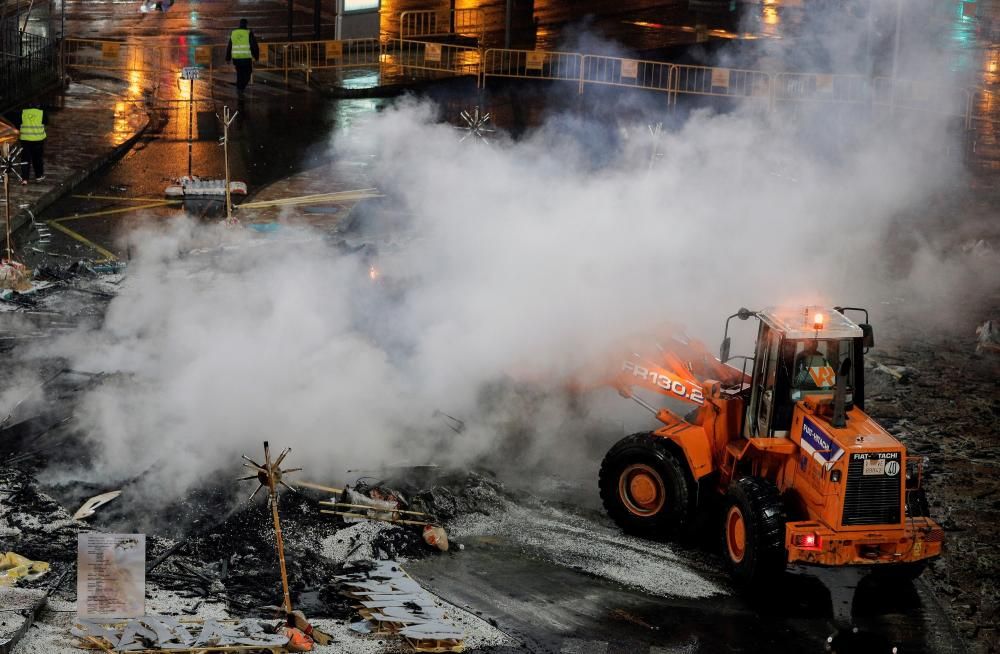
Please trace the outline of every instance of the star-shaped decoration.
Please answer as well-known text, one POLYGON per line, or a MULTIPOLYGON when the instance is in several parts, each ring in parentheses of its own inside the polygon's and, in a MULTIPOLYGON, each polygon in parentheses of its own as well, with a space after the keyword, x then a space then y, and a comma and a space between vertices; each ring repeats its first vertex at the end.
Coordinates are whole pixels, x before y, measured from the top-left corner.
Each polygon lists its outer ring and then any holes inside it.
POLYGON ((247 500, 252 500, 261 489, 266 488, 272 494, 276 492, 278 484, 293 492, 297 492, 283 481, 283 475, 302 470, 303 468, 281 469, 280 465, 292 448, 286 448, 272 464, 270 460, 269 446, 265 442, 265 464, 261 465, 245 455, 241 455, 247 462, 242 466, 255 470, 255 474, 240 478, 237 481, 251 480, 256 479, 260 483, 247 500))
POLYGON ((491 114, 488 112, 481 112, 480 107, 477 106, 470 110, 463 110, 459 115, 465 124, 455 128, 467 132, 461 137, 460 142, 463 142, 470 137, 488 144, 490 143, 489 138, 496 130, 491 126, 491 114))

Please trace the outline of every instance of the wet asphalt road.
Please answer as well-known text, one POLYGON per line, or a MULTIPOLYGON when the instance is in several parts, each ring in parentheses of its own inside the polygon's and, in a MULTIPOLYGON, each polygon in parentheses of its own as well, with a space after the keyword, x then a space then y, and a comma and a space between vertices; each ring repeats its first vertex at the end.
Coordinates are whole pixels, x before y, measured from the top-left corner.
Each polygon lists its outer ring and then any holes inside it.
MULTIPOLYGON (((641 654, 741 652, 824 652, 828 636, 844 636, 857 626, 860 638, 839 651, 888 653, 894 645, 900 653, 913 652, 959 653, 965 651, 937 602, 924 583, 883 584, 855 569, 827 570, 799 565, 753 596, 733 589, 715 551, 714 529, 707 521, 695 543, 663 545, 663 558, 650 564, 679 559, 688 561, 690 569, 728 592, 706 599, 695 599, 682 587, 674 597, 655 596, 571 566, 555 565, 544 547, 526 546, 501 533, 459 540, 466 549, 452 555, 409 562, 406 570, 432 592, 494 623, 524 645, 514 651, 546 653, 641 654)), ((521 505, 551 525, 549 507, 558 506, 568 517, 565 539, 579 539, 580 530, 591 535, 599 547, 611 522, 596 506, 594 481, 584 478, 566 482, 540 501, 525 499, 521 505)), ((527 518, 524 529, 532 529, 533 521, 527 518)), ((547 546, 559 549, 558 538, 547 546)), ((631 547, 626 538, 620 546, 631 547)), ((656 560, 656 553, 643 555, 656 560)))

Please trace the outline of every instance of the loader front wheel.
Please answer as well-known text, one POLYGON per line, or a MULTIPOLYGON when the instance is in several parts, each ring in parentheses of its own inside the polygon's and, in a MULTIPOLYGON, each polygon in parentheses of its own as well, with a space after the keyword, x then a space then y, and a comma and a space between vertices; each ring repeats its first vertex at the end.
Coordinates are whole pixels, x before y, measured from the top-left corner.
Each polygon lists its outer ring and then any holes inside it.
POLYGON ((771 482, 753 477, 744 477, 732 483, 726 495, 723 512, 722 539, 722 554, 733 577, 740 584, 749 585, 767 578, 779 575, 785 568, 786 554, 784 546, 786 515, 777 489, 771 482))
POLYGON ((664 439, 649 433, 640 433, 622 439, 606 455, 600 468, 600 493, 605 508, 609 515, 626 533, 646 537, 670 537, 678 534, 690 523, 694 507, 694 487, 684 462, 680 461, 664 439))

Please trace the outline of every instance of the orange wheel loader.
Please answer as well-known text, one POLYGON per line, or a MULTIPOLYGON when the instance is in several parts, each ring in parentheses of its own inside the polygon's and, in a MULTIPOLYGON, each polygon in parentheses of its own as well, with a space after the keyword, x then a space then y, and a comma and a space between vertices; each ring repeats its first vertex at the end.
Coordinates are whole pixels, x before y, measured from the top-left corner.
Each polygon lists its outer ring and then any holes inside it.
POLYGON ((756 582, 795 563, 829 566, 860 566, 901 578, 914 579, 943 548, 943 529, 931 519, 921 482, 922 458, 908 457, 905 447, 864 412, 864 356, 874 339, 865 309, 806 307, 740 310, 728 318, 718 359, 699 342, 677 337, 651 344, 648 351, 632 351, 617 365, 611 381, 620 393, 652 411, 662 426, 651 432, 631 435, 618 442, 605 457, 600 468, 600 493, 607 512, 626 533, 665 538, 685 530, 699 510, 706 510, 712 493, 722 497, 721 526, 722 554, 737 583, 756 582), (730 357, 729 324, 733 318, 760 322, 753 356, 730 357), (855 324, 844 313, 864 313, 864 323, 855 324), (693 409, 681 417, 676 407, 693 409))

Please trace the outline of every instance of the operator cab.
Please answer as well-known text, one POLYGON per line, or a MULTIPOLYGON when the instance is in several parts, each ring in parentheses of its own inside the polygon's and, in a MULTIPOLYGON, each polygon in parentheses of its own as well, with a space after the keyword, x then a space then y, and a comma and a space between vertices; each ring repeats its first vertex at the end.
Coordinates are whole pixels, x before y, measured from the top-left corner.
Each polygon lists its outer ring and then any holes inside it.
MULTIPOLYGON (((872 329, 867 323, 857 325, 843 314, 847 309, 808 306, 771 308, 756 312, 743 310, 732 317, 760 319, 754 356, 744 357, 744 367, 752 366, 750 387, 743 392, 748 408, 745 418, 743 432, 747 437, 786 437, 790 428, 795 404, 811 396, 832 397, 837 391, 839 377, 843 377, 843 405, 846 410, 855 405, 863 406, 863 353, 872 344, 872 329)), ((728 321, 720 359, 728 359, 729 342, 728 321)))

